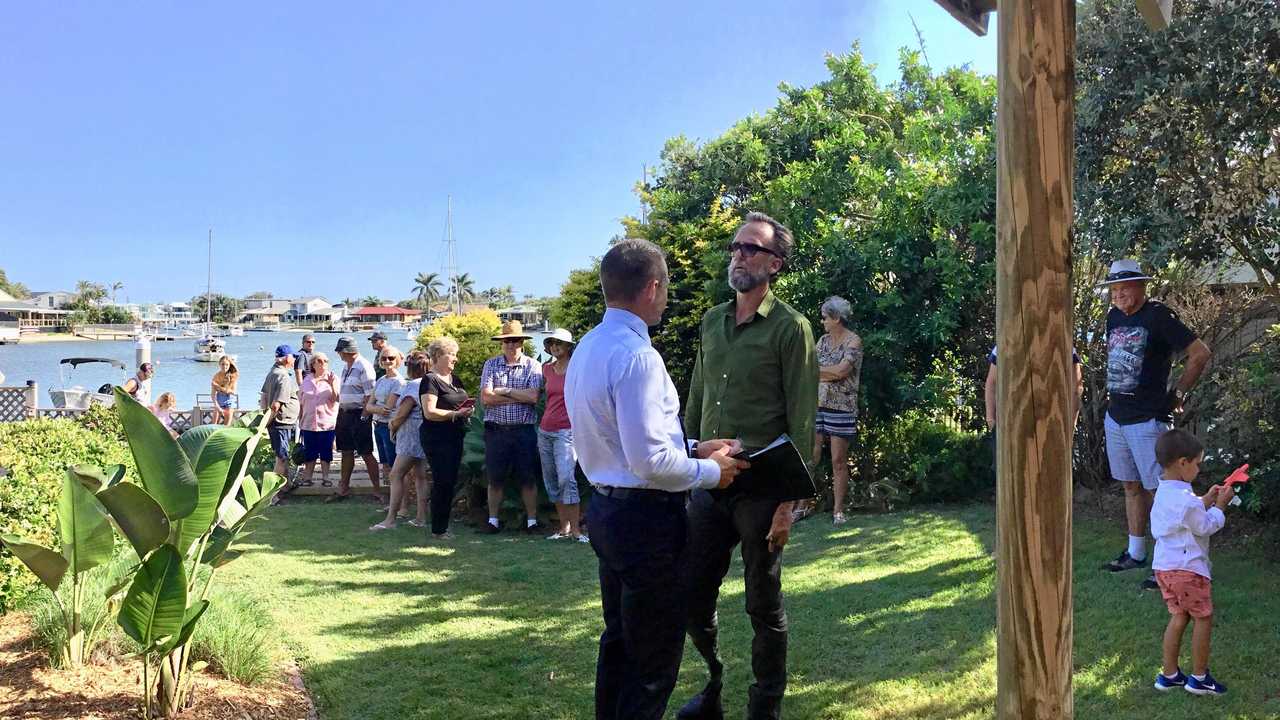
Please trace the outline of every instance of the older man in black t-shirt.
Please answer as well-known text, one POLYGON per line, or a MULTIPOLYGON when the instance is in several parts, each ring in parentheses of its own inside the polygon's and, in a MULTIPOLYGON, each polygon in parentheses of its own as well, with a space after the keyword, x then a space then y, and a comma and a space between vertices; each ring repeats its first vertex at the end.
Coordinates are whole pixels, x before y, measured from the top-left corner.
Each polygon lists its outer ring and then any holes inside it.
POLYGON ((1103 568, 1113 572, 1147 567, 1146 533, 1153 495, 1160 482, 1160 469, 1153 452, 1157 438, 1171 427, 1173 416, 1181 412, 1184 396, 1196 384, 1212 353, 1168 306, 1146 297, 1146 283, 1153 278, 1142 272, 1136 260, 1126 259, 1113 262, 1103 285, 1109 289, 1113 306, 1107 317, 1107 385, 1109 404, 1105 422, 1107 453, 1112 477, 1124 485, 1129 546, 1103 568), (1174 355, 1186 352, 1185 370, 1172 390, 1168 384, 1174 355))

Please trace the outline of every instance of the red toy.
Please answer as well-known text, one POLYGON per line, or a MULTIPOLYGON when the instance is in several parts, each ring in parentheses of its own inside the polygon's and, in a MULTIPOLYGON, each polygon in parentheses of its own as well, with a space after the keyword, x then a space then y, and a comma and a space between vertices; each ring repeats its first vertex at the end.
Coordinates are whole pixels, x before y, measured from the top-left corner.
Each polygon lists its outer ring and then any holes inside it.
POLYGON ((1232 485, 1245 483, 1249 481, 1249 476, 1247 472, 1249 468, 1249 464, 1244 464, 1231 473, 1223 482, 1223 487, 1231 487, 1232 485))

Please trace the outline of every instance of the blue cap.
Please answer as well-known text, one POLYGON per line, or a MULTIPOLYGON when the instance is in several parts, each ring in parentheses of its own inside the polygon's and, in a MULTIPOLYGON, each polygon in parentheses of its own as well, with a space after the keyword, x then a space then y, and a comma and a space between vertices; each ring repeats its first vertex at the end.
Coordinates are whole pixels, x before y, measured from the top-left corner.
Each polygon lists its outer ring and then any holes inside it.
POLYGON ((294 351, 290 345, 286 344, 278 345, 275 351, 275 357, 280 358, 294 355, 294 351))

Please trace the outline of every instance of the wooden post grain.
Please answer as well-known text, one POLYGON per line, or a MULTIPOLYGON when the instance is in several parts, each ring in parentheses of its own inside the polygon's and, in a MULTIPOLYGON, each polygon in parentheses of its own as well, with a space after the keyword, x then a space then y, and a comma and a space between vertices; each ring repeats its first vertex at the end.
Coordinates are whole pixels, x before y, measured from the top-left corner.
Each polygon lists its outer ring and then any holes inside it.
POLYGON ((998 30, 997 314, 998 368, 998 608, 997 717, 1003 720, 1065 720, 1073 717, 1072 686, 1071 360, 1070 245, 1073 199, 1074 0, 1000 0, 998 30))

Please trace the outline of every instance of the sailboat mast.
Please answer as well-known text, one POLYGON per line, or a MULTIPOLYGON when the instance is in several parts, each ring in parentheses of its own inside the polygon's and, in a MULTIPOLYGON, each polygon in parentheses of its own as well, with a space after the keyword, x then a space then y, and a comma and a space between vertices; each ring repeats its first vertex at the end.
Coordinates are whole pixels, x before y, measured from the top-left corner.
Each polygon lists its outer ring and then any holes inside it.
POLYGON ((448 265, 447 270, 450 286, 450 300, 457 315, 462 315, 462 302, 460 289, 458 285, 458 274, 455 237, 453 233, 451 196, 449 194, 446 227, 447 261, 448 265))
POLYGON ((207 281, 206 302, 206 334, 212 334, 211 319, 211 274, 212 252, 212 228, 210 227, 208 233, 207 281))

